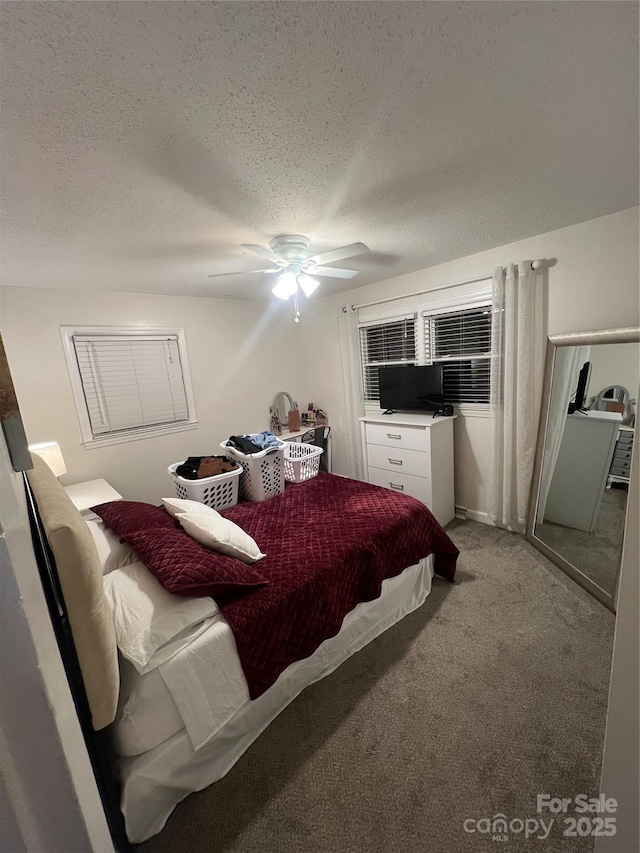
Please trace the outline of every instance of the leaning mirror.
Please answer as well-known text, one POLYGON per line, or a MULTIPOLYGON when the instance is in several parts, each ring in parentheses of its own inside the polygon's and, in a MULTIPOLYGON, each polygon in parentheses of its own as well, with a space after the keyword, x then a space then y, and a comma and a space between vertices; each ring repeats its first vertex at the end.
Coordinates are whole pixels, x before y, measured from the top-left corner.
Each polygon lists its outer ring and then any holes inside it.
POLYGON ((543 399, 527 535, 529 541, 603 603, 613 609, 626 522, 626 508, 635 435, 637 397, 640 378, 640 331, 636 328, 556 336, 549 339, 543 399))

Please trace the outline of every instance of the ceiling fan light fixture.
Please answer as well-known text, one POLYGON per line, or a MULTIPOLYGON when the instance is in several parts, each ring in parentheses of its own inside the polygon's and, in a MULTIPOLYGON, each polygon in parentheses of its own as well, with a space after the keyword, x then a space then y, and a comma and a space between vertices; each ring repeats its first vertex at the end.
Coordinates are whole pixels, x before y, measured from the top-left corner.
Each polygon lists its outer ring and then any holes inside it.
POLYGON ((259 245, 244 245, 243 248, 271 261, 275 267, 254 272, 271 273, 279 273, 272 288, 274 296, 284 301, 293 296, 295 321, 299 323, 300 315, 298 303, 300 289, 308 298, 315 292, 324 277, 343 279, 349 279, 357 275, 359 270, 335 267, 329 265, 341 260, 370 252, 364 243, 354 243, 314 255, 310 254, 311 241, 308 237, 301 235, 282 234, 273 238, 269 244, 269 249, 259 245))
POLYGON ((296 292, 297 286, 296 276, 291 272, 286 272, 278 277, 276 284, 273 288, 272 291, 275 296, 283 300, 286 300, 296 292))
POLYGON ((298 278, 298 283, 303 291, 306 297, 310 297, 317 288, 319 286, 320 282, 303 272, 298 278))

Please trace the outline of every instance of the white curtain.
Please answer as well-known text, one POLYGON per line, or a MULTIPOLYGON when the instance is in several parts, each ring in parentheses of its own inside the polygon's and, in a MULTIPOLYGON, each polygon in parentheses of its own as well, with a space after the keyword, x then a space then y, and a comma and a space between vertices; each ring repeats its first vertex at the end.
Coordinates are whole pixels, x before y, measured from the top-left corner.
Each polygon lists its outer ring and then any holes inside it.
POLYGON ((490 407, 493 431, 488 503, 488 518, 495 525, 518 532, 524 532, 532 477, 540 409, 544 348, 543 293, 541 275, 531 270, 531 262, 522 262, 517 267, 497 268, 493 281, 493 309, 490 407))
POLYGON ((576 389, 579 372, 590 356, 590 347, 576 346, 574 347, 557 347, 555 354, 544 451, 536 519, 539 524, 543 521, 548 496, 560 448, 566 421, 569 403, 576 389))
POLYGON ((360 423, 358 418, 364 415, 362 395, 358 323, 357 312, 347 305, 340 309, 338 317, 340 351, 343 376, 342 388, 343 400, 342 412, 336 417, 331 412, 331 423, 336 425, 336 438, 339 433, 339 446, 343 452, 343 459, 337 462, 341 472, 354 479, 364 480, 360 423))

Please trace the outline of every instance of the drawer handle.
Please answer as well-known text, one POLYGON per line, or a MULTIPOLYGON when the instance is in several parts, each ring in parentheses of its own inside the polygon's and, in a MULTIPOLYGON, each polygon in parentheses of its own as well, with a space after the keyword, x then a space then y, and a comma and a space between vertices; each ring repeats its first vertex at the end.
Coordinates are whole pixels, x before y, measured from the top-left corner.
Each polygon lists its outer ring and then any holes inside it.
POLYGON ((404 486, 402 485, 397 485, 390 482, 389 484, 391 488, 400 491, 404 491, 404 486))
POLYGON ((388 461, 391 464, 402 466, 403 463, 402 460, 396 460, 389 458, 388 461))
POLYGON ((401 435, 399 434, 388 434, 387 432, 387 437, 391 439, 395 439, 397 440, 401 439, 401 435))

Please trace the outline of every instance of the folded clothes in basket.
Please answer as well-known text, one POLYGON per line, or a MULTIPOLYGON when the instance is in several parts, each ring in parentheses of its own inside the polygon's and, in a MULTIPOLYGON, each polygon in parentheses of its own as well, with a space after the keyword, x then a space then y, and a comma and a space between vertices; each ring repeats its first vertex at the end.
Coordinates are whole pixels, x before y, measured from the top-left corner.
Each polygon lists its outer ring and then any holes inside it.
POLYGON ((249 438, 245 436, 239 435, 235 436, 231 435, 226 443, 230 446, 247 455, 253 454, 261 451, 262 449, 249 438))
POLYGON ((259 434, 246 435, 234 435, 229 437, 227 444, 244 454, 249 455, 257 453, 272 447, 280 447, 280 440, 270 432, 266 431, 259 434))
POLYGON ((232 471, 237 469, 238 465, 225 456, 200 456, 198 457, 188 457, 187 460, 177 467, 176 474, 184 479, 191 480, 196 480, 214 476, 232 471))
POLYGON ((280 447, 280 441, 273 433, 266 431, 259 434, 251 436, 251 440, 257 445, 260 450, 265 450, 271 447, 280 447))

